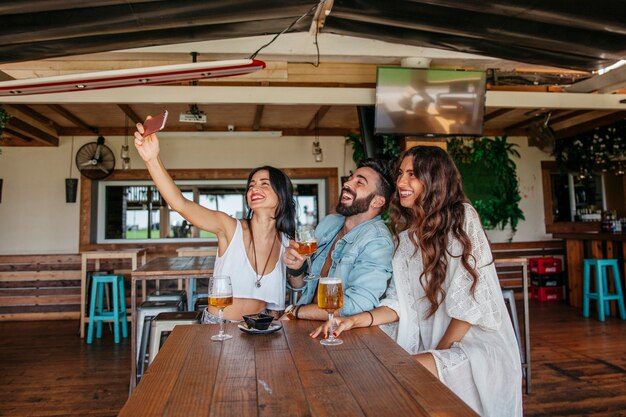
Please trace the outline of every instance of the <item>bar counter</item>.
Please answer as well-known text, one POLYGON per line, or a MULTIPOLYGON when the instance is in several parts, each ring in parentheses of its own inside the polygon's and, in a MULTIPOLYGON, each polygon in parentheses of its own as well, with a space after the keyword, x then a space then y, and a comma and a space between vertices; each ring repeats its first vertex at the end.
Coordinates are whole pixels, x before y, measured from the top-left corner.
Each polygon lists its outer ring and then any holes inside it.
POLYGON ((626 257, 626 233, 594 232, 567 232, 565 233, 554 233, 551 235, 555 238, 564 240, 566 245, 566 265, 568 277, 569 304, 576 307, 582 307, 583 269, 583 259, 619 259, 621 279, 623 283, 624 277, 624 261, 626 257))

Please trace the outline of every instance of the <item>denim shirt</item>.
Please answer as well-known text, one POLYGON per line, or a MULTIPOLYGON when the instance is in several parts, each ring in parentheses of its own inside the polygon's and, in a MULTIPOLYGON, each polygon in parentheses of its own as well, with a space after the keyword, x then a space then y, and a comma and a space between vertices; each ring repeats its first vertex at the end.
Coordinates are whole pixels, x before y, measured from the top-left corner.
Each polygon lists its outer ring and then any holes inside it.
MULTIPOLYGON (((346 316, 371 310, 379 305, 379 301, 384 294, 392 274, 392 258, 394 246, 390 232, 379 215, 372 219, 358 225, 337 242, 331 255, 332 261, 328 276, 342 279, 344 294, 344 306, 339 314, 346 316)), ((312 258, 312 270, 315 275, 319 276, 331 247, 338 233, 344 225, 345 217, 338 214, 332 214, 325 217, 318 225, 315 232, 318 242, 318 249, 312 258)), ((312 281, 306 283, 298 304, 311 304, 318 282, 312 281)))

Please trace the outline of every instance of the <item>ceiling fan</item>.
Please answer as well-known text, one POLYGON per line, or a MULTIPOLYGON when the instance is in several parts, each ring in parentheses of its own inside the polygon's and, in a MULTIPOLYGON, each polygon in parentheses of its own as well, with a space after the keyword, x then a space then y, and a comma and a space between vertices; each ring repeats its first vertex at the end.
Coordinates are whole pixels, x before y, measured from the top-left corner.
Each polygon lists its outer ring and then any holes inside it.
POLYGON ((111 149, 104 144, 105 140, 104 136, 99 136, 96 142, 91 142, 84 145, 77 151, 75 159, 76 165, 81 174, 90 179, 95 180, 103 179, 111 175, 115 166, 115 157, 111 149))
POLYGON ((544 120, 533 124, 530 126, 527 132, 528 142, 529 146, 534 146, 538 148, 543 152, 551 154, 554 150, 556 139, 553 129, 549 127, 548 123, 552 114, 551 112, 546 112, 544 120))

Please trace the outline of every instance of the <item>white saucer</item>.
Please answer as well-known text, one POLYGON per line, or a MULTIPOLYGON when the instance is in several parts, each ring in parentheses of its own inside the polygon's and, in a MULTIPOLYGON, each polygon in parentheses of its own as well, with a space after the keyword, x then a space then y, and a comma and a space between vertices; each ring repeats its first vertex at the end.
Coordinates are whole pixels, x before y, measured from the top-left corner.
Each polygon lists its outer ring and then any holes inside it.
POLYGON ((252 328, 248 328, 248 327, 245 323, 241 324, 238 325, 238 328, 243 331, 250 334, 267 334, 275 332, 279 330, 283 327, 281 323, 277 321, 273 321, 270 325, 267 330, 260 330, 252 328))

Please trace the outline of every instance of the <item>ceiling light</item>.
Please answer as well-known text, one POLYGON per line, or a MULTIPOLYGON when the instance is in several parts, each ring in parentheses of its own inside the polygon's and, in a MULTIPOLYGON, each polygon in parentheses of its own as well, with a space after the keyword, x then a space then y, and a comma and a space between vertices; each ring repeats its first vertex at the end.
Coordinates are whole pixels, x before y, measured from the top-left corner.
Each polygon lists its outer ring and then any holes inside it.
POLYGON ((312 145, 312 153, 315 159, 315 162, 322 162, 323 160, 323 151, 320 145, 319 141, 314 141, 312 145))

